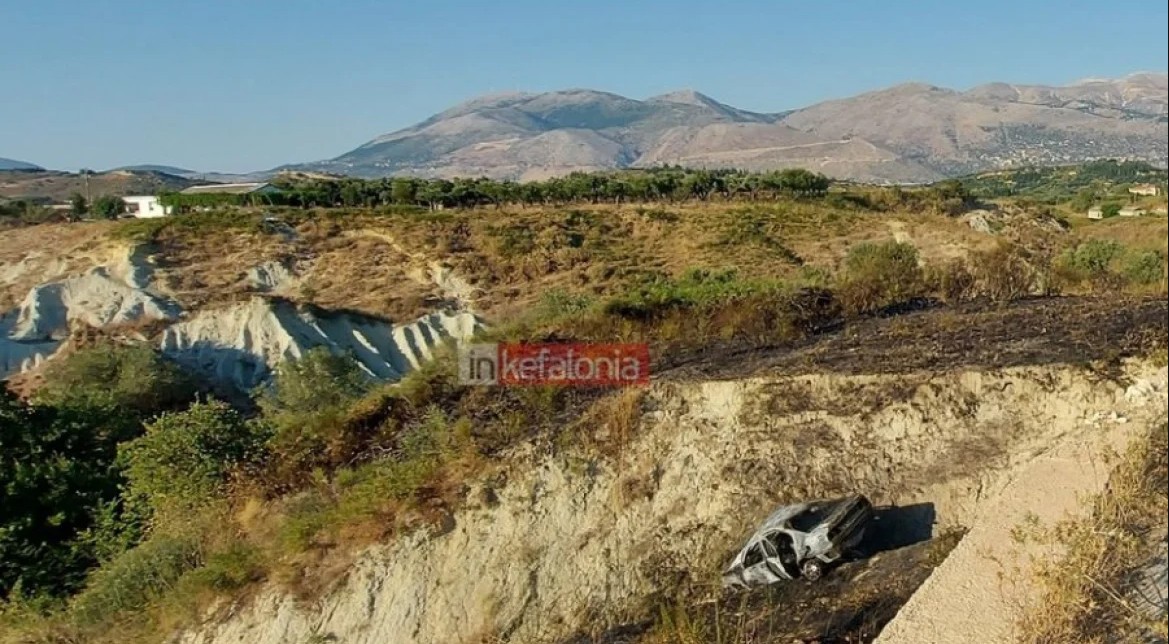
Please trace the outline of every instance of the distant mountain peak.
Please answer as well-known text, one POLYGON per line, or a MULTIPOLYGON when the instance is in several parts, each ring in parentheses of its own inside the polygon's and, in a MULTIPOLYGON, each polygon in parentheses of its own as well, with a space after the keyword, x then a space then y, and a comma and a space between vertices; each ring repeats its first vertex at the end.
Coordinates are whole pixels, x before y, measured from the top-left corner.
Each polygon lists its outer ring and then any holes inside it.
POLYGON ((660 102, 675 103, 709 107, 712 105, 723 105, 710 97, 694 89, 686 88, 655 96, 646 100, 650 102, 660 102))

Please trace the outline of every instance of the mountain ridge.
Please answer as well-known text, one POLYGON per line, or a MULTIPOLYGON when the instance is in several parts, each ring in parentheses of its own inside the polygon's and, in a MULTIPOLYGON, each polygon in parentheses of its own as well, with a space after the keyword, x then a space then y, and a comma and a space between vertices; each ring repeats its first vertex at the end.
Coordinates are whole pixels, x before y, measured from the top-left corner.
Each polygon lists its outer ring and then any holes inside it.
POLYGON ((693 89, 681 89, 640 100, 605 91, 577 88, 539 93, 511 91, 470 98, 411 126, 388 132, 330 160, 279 167, 365 177, 400 175, 431 177, 479 176, 524 180, 571 172, 673 164, 764 170, 801 166, 843 179, 892 183, 916 183, 1004 167, 1074 163, 1109 157, 1138 159, 1165 166, 1169 94, 1164 73, 1135 73, 1116 80, 1086 79, 1067 86, 987 83, 961 91, 916 81, 770 114, 738 109, 693 89))

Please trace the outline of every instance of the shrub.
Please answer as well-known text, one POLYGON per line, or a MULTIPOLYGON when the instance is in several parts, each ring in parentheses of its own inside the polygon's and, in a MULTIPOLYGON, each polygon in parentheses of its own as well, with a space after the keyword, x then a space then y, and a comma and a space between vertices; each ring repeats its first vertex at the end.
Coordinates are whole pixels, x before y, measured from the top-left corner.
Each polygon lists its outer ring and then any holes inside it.
POLYGON ((78 623, 86 625, 104 622, 120 612, 141 610, 152 600, 168 592, 185 572, 199 565, 200 557, 197 541, 190 538, 160 537, 148 540, 121 555, 99 569, 90 577, 84 590, 71 601, 69 612, 78 623))
POLYGON ((1156 251, 1147 251, 1143 252, 1131 252, 1125 255, 1120 266, 1121 273, 1129 280, 1138 284, 1146 285, 1164 281, 1166 273, 1164 256, 1156 251))
POLYGON ((1118 203, 1106 203, 1101 206, 1102 214, 1103 218, 1110 218, 1118 216, 1122 207, 1122 205, 1118 203))
POLYGON ((898 242, 874 243, 864 242, 851 248, 844 262, 844 271, 837 289, 844 308, 850 313, 867 313, 892 305, 905 302, 923 294, 923 280, 917 249, 910 244, 898 242))
POLYGON ((977 292, 993 302, 1008 302, 1028 296, 1036 290, 1038 279, 1038 274, 1034 267, 1022 256, 1016 247, 1003 244, 991 250, 972 255, 970 262, 977 292))
POLYGON ((1083 242, 1071 249, 1066 250, 1061 259, 1067 267, 1079 273, 1086 278, 1096 277, 1108 271, 1114 261, 1126 252, 1124 246, 1118 242, 1110 240, 1100 240, 1094 239, 1083 242))
POLYGON ((553 289, 543 293, 535 311, 536 320, 546 323, 551 323, 587 312, 595 303, 594 298, 586 294, 571 293, 560 289, 553 289))
POLYGON ((191 378, 176 365, 145 344, 123 345, 104 343, 92 347, 84 348, 62 359, 50 361, 46 367, 44 384, 37 392, 36 398, 40 403, 81 408, 100 407, 112 407, 143 417, 162 411, 179 408, 193 398, 195 386, 191 378))
POLYGON ((114 466, 118 433, 101 430, 108 424, 106 409, 79 410, 21 403, 7 392, 0 392, 0 600, 16 587, 29 596, 62 596, 77 589, 87 571, 111 545, 97 535, 85 536, 105 514, 118 510, 110 504, 117 498, 122 479, 114 466))
POLYGON ((943 302, 954 303, 972 298, 976 292, 976 279, 965 261, 958 259, 952 259, 940 267, 932 269, 927 277, 932 289, 943 302))
POLYGON ((371 429, 363 425, 352 426, 346 419, 350 406, 371 389, 373 382, 354 359, 348 356, 333 354, 322 347, 311 350, 298 360, 284 362, 277 369, 272 383, 260 393, 258 402, 274 432, 268 444, 274 458, 274 469, 270 474, 280 481, 290 481, 306 474, 316 467, 337 465, 351 459, 360 448, 364 438, 358 430, 371 429))
POLYGON ((272 383, 260 393, 259 403, 266 414, 273 415, 287 413, 298 414, 311 413, 323 407, 334 407, 346 405, 359 398, 369 391, 373 383, 354 358, 347 355, 335 355, 325 347, 316 347, 305 353, 300 359, 283 361, 276 369, 272 383))
POLYGON ((708 269, 692 268, 677 279, 661 276, 654 276, 630 292, 607 302, 604 308, 605 313, 620 317, 636 319, 652 319, 672 310, 711 307, 760 295, 776 294, 785 290, 788 286, 783 282, 767 280, 742 280, 733 269, 717 271, 708 269))
POLYGON ((265 573, 265 562, 262 554, 256 547, 241 541, 234 541, 222 550, 208 554, 203 565, 187 573, 181 581, 191 586, 208 588, 219 591, 230 591, 262 579, 265 573))
POLYGON ((262 457, 265 432, 262 425, 245 421, 238 413, 222 402, 194 403, 187 411, 164 414, 147 426, 145 435, 123 445, 121 456, 125 462, 130 494, 146 499, 154 511, 182 513, 209 503, 220 495, 229 475, 238 468, 256 463, 262 457))
POLYGON ((121 197, 109 195, 103 195, 93 201, 91 209, 92 213, 98 217, 105 219, 116 219, 120 215, 124 213, 126 209, 126 204, 121 197))

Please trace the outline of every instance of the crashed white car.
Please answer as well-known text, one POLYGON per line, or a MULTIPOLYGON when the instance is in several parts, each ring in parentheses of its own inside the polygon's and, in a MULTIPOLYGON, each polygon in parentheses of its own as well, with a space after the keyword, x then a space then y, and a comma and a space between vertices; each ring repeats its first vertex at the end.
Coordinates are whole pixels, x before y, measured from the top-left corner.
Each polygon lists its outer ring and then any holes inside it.
POLYGON ((873 506, 864 495, 856 494, 844 498, 814 501, 781 507, 765 520, 723 573, 723 587, 743 587, 758 586, 801 577, 814 582, 823 576, 826 566, 836 561, 859 544, 873 515, 873 506))

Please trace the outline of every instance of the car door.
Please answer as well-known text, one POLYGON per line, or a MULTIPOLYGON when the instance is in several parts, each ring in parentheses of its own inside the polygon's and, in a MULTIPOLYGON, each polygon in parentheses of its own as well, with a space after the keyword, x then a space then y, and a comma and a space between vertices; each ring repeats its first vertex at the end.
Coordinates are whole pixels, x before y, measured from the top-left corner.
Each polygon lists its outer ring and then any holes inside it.
POLYGON ((781 579, 793 579, 797 576, 799 568, 799 559, 792 536, 785 531, 780 530, 770 533, 764 538, 765 550, 768 554, 767 561, 773 573, 781 579))
POLYGON ((743 560, 743 579, 746 584, 753 586, 770 584, 785 578, 775 573, 775 565, 770 559, 774 558, 775 554, 768 546, 765 541, 760 540, 751 545, 747 550, 743 560))

